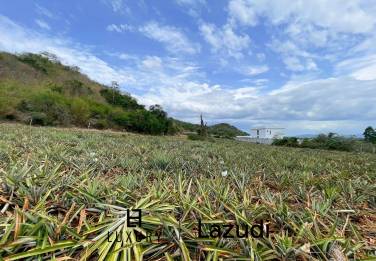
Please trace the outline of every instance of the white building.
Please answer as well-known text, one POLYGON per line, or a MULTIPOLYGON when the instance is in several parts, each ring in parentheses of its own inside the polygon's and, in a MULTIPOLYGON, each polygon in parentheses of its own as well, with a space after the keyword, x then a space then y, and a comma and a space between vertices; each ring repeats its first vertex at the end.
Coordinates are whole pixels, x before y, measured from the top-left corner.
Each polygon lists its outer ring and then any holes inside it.
POLYGON ((256 143, 268 144, 272 144, 273 140, 275 139, 279 139, 284 137, 284 133, 283 132, 284 128, 280 128, 262 127, 258 127, 260 128, 255 128, 251 129, 251 133, 250 136, 237 136, 236 139, 240 141, 246 141, 256 143))
POLYGON ((259 128, 255 128, 251 129, 251 133, 250 137, 252 138, 269 139, 276 139, 283 138, 284 134, 283 132, 283 128, 273 128, 261 127, 259 128))

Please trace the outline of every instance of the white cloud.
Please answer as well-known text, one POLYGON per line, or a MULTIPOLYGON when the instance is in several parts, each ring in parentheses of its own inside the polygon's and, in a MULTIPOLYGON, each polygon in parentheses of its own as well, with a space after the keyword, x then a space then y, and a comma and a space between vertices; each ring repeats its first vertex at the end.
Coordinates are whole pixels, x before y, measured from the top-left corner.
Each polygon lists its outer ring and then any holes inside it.
POLYGON ((119 33, 128 31, 131 32, 135 30, 133 26, 126 24, 121 24, 117 25, 115 24, 111 24, 106 27, 106 29, 107 31, 112 32, 117 32, 119 33))
POLYGON ((361 134, 367 126, 371 126, 375 123, 373 121, 365 120, 366 121, 360 120, 345 120, 323 121, 297 120, 282 121, 268 120, 259 120, 241 119, 234 121, 229 119, 228 122, 234 124, 236 124, 249 133, 250 127, 261 126, 276 126, 285 128, 284 132, 288 135, 316 134, 323 133, 335 132, 344 135, 349 134, 347 135, 361 134))
POLYGON ((315 55, 304 50, 303 50, 290 40, 284 41, 276 39, 273 39, 273 40, 269 45, 270 48, 275 51, 283 55, 284 56, 295 56, 307 58, 316 58, 316 55, 315 55))
MULTIPOLYGON (((370 121, 376 117, 376 109, 374 105, 376 98, 374 94, 376 81, 361 81, 344 77, 298 82, 290 82, 276 90, 266 92, 256 87, 246 87, 234 89, 229 89, 216 85, 211 85, 187 79, 175 81, 171 79, 158 88, 148 91, 139 98, 147 104, 159 103, 175 116, 184 119, 191 119, 203 112, 208 120, 216 121, 231 120, 235 122, 239 120, 258 121, 263 120, 273 122, 286 121, 305 122, 312 121, 323 122, 370 121)), ((153 86, 159 86, 157 81, 153 86)))
POLYGON ((148 37, 159 42, 163 43, 168 51, 172 53, 179 54, 177 53, 195 54, 200 51, 200 46, 197 44, 190 41, 185 35, 182 31, 175 27, 161 25, 156 22, 150 22, 144 26, 139 28, 139 31, 148 37))
POLYGON ((133 56, 135 55, 132 55, 125 53, 121 53, 116 55, 119 59, 124 60, 137 60, 137 57, 133 56))
POLYGON ((176 2, 180 5, 193 5, 204 4, 207 2, 204 0, 176 0, 176 2))
POLYGON ((257 23, 257 14, 255 13, 250 1, 244 0, 231 0, 228 5, 230 20, 231 23, 236 22, 241 23, 239 24, 244 25, 255 26, 257 23))
POLYGON ((266 85, 269 81, 268 79, 255 79, 257 80, 253 80, 253 83, 258 86, 266 85))
POLYGON ((259 61, 262 62, 265 60, 266 56, 264 53, 257 53, 256 56, 259 61))
POLYGON ((248 67, 244 68, 243 73, 247 75, 253 76, 265 73, 265 72, 269 71, 269 67, 265 65, 260 65, 262 66, 246 66, 248 67))
POLYGON ((54 19, 55 17, 55 16, 51 11, 44 7, 37 4, 35 4, 36 8, 36 12, 39 14, 49 18, 50 19, 54 19))
POLYGON ((231 90, 232 97, 233 95, 233 100, 236 101, 244 99, 249 99, 253 98, 254 99, 258 97, 259 93, 259 89, 255 87, 244 87, 236 89, 232 91, 231 90))
POLYGON ((50 30, 51 29, 47 22, 44 21, 40 19, 35 19, 35 23, 40 27, 43 29, 48 30, 50 30))
POLYGON ((342 75, 347 74, 354 78, 358 80, 376 80, 376 54, 369 54, 369 55, 353 58, 342 61, 336 65, 337 73, 342 74, 342 75))
POLYGON ((126 5, 125 0, 101 0, 103 1, 111 7, 114 12, 119 13, 125 13, 130 14, 131 12, 130 8, 126 5))
POLYGON ((176 3, 181 7, 182 7, 182 10, 186 12, 193 17, 197 18, 200 17, 201 9, 202 11, 203 7, 206 7, 206 0, 175 0, 176 3))
POLYGON ((304 46, 306 46, 325 47, 330 39, 332 35, 331 34, 330 35, 328 30, 320 28, 314 27, 313 25, 309 24, 303 24, 298 22, 294 22, 290 24, 289 24, 285 31, 291 38, 296 43, 298 43, 304 46))
POLYGON ((200 27, 200 31, 204 38, 212 47, 214 52, 218 53, 239 59, 243 57, 243 52, 249 47, 250 43, 250 38, 246 35, 237 35, 229 24, 227 24, 221 28, 217 28, 214 24, 203 23, 200 27))
MULTIPOLYGON (((374 8, 368 8, 373 5, 372 1, 354 0, 350 1, 336 0, 299 1, 281 0, 263 0, 253 1, 251 0, 235 1, 230 2, 243 12, 255 13, 259 16, 266 16, 273 24, 279 24, 294 21, 298 21, 304 24, 312 24, 338 32, 349 33, 368 33, 372 31, 376 23, 375 11, 374 8)), ((237 17, 239 21, 245 20, 240 14, 240 10, 237 17)), ((250 25, 256 25, 253 17, 250 25)))
MULTIPOLYGON (((269 45, 274 51, 282 55, 282 59, 286 65, 286 69, 298 72, 303 72, 311 70, 317 70, 317 60, 326 60, 326 62, 336 62, 346 55, 351 47, 352 47, 363 37, 368 37, 361 45, 357 46, 358 50, 362 48, 369 48, 374 45, 374 37, 376 30, 376 9, 373 1, 361 0, 344 1, 340 0, 295 1, 285 0, 231 0, 228 4, 228 20, 234 28, 239 25, 244 26, 255 26, 261 23, 279 27, 279 30, 273 33, 272 37, 272 41, 269 45), (317 54, 319 49, 320 55, 317 54)), ((370 67, 357 73, 357 78, 369 79, 375 67, 371 66, 370 67)))
POLYGON ((29 52, 37 53, 47 51, 56 54, 58 57, 64 64, 74 66, 79 66, 82 72, 86 74, 91 78, 101 83, 108 84, 113 80, 115 80, 121 83, 132 82, 133 80, 132 76, 121 70, 112 68, 109 64, 94 55, 89 49, 85 47, 60 38, 52 38, 48 36, 28 30, 15 23, 6 17, 0 15, 0 50, 14 53, 29 52))
POLYGON ((268 45, 271 49, 280 54, 283 62, 288 70, 296 72, 311 71, 317 70, 318 68, 314 60, 320 58, 316 55, 303 50, 300 48, 293 42, 289 40, 284 42, 276 39, 273 39, 272 43, 268 45))
POLYGON ((161 58, 160 58, 156 56, 147 56, 142 62, 142 63, 145 68, 153 70, 154 69, 161 69, 162 67, 162 62, 161 58))
POLYGON ((362 80, 376 80, 376 62, 373 63, 373 64, 366 67, 360 69, 352 73, 352 75, 355 79, 362 80))
POLYGON ((287 69, 291 71, 297 72, 306 71, 314 71, 318 69, 316 63, 311 59, 307 59, 304 64, 299 58, 291 56, 288 56, 283 59, 284 64, 285 64, 287 69))

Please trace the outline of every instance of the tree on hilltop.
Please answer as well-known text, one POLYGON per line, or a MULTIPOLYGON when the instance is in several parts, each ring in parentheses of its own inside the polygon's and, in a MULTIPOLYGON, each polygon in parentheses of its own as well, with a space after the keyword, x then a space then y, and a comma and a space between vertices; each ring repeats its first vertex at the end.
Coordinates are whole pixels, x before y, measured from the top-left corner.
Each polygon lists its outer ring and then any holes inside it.
POLYGON ((376 144, 376 131, 370 126, 366 128, 363 134, 364 136, 365 141, 369 142, 374 143, 376 144))
POLYGON ((198 134, 203 137, 207 137, 208 136, 207 125, 208 124, 204 123, 203 118, 201 113, 200 118, 200 127, 198 131, 198 134))

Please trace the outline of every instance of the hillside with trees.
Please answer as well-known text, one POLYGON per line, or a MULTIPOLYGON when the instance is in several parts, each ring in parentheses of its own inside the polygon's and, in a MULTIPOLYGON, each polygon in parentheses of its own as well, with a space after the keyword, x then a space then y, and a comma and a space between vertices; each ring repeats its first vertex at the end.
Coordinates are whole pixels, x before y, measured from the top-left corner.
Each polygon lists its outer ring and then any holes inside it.
MULTIPOLYGON (((62 126, 66 127, 73 126, 89 128, 123 130, 149 134, 174 134, 185 130, 190 131, 197 131, 199 125, 188 123, 170 118, 160 105, 154 105, 147 108, 139 103, 130 94, 120 91, 119 84, 115 81, 109 86, 102 85, 90 79, 85 75, 81 73, 78 67, 67 66, 62 64, 55 55, 47 52, 39 54, 26 53, 16 55, 0 52, 0 120, 23 122, 30 125, 51 126, 62 126)), ((221 132, 218 127, 212 126, 215 134, 220 133, 226 136, 236 136, 241 131, 227 124, 221 132)))
POLYGON ((0 53, 0 119, 10 120, 22 122, 33 125, 52 126, 73 126, 103 129, 108 128, 152 134, 174 134, 179 130, 158 104, 147 109, 136 101, 131 95, 121 92, 117 83, 113 82, 111 86, 105 86, 91 80, 80 72, 78 67, 71 67, 61 64, 55 55, 49 53, 35 54, 28 53, 17 55, 5 53, 0 53))

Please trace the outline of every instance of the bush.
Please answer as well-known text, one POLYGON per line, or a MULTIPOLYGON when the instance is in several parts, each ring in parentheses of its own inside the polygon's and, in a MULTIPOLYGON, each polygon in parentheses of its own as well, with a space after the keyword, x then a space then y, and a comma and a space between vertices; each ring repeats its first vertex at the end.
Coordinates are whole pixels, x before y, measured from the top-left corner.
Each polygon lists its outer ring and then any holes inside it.
POLYGON ((15 114, 11 113, 9 113, 5 115, 5 119, 8 120, 12 121, 15 120, 17 119, 15 118, 17 118, 15 114))
POLYGON ((69 80, 64 82, 63 87, 64 92, 71 96, 87 96, 93 94, 93 91, 88 87, 84 85, 81 81, 77 80, 69 80))
POLYGON ((30 116, 31 120, 31 122, 33 125, 37 125, 44 126, 48 124, 48 119, 46 114, 45 113, 37 112, 32 112, 30 116))
POLYGON ((52 66, 53 62, 48 59, 48 58, 41 55, 29 53, 25 53, 20 55, 19 54, 18 58, 20 61, 30 65, 31 66, 35 69, 41 72, 46 74, 48 73, 48 69, 52 66))
POLYGON ((298 139, 294 137, 286 137, 282 139, 275 140, 272 144, 279 146, 298 147, 316 149, 334 150, 345 151, 355 151, 356 149, 355 147, 356 143, 354 139, 346 138, 337 135, 333 133, 327 134, 329 135, 321 134, 316 137, 312 139, 305 138, 299 145, 298 139))
POLYGON ((285 137, 281 139, 277 139, 273 141, 272 145, 280 146, 297 147, 299 146, 298 139, 295 137, 285 137))
POLYGON ((34 112, 44 113, 46 116, 46 120, 45 125, 68 125, 72 122, 72 118, 71 113, 69 100, 60 94, 49 91, 45 91, 32 96, 31 101, 31 107, 34 112))
POLYGON ((71 100, 71 111, 72 117, 75 123, 79 125, 86 125, 90 116, 90 108, 88 104, 83 100, 78 98, 71 100))
POLYGON ((110 127, 108 121, 105 119, 90 119, 89 122, 89 126, 96 129, 106 129, 110 127))
POLYGON ((119 106, 127 110, 145 109, 144 108, 144 106, 138 104, 136 100, 132 97, 130 95, 122 94, 117 90, 113 90, 109 88, 103 88, 100 92, 101 94, 106 100, 109 103, 116 106, 119 106))
POLYGON ((157 117, 148 111, 144 110, 137 110, 129 113, 129 118, 130 126, 131 130, 138 132, 141 132, 151 134, 162 134, 164 130, 164 125, 163 127, 161 123, 157 118, 157 117))
POLYGON ((205 137, 202 136, 197 134, 188 134, 187 137, 189 140, 205 140, 205 137))
POLYGON ((93 118, 98 118, 96 119, 103 118, 107 118, 113 109, 112 107, 106 104, 101 103, 93 101, 94 100, 86 100, 86 101, 89 106, 92 119, 93 118))
POLYGON ((110 117, 111 119, 115 124, 120 126, 126 129, 131 129, 130 118, 129 113, 122 111, 124 110, 116 109, 118 110, 113 110, 110 117))
POLYGON ((181 131, 181 130, 178 125, 174 122, 174 120, 170 118, 169 120, 168 118, 167 125, 167 134, 169 135, 173 135, 181 131))
POLYGON ((17 105, 17 109, 22 112, 31 112, 33 109, 33 107, 30 101, 26 100, 21 100, 21 102, 17 105))
POLYGON ((200 141, 207 141, 214 142, 215 140, 214 138, 210 137, 205 137, 201 135, 197 134, 188 134, 187 137, 189 140, 200 141))
POLYGON ((53 83, 49 83, 47 86, 54 92, 56 92, 62 94, 63 94, 64 90, 63 91, 63 86, 62 86, 59 84, 53 83))
POLYGON ((352 151, 354 147, 353 145, 354 145, 353 141, 350 139, 343 138, 339 137, 334 137, 336 138, 331 138, 327 140, 325 145, 326 149, 333 150, 348 151, 352 151))

